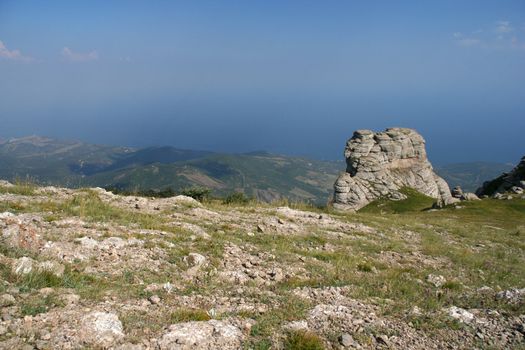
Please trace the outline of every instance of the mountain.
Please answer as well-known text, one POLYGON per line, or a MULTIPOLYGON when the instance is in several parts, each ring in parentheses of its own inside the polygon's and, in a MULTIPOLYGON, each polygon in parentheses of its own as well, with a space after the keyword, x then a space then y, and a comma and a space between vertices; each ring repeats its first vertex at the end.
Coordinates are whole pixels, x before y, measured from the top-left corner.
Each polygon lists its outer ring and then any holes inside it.
POLYGON ((7 140, 0 143, 0 178, 11 180, 28 177, 38 183, 76 187, 87 186, 116 187, 123 190, 160 190, 170 187, 177 191, 187 187, 198 186, 210 188, 215 195, 222 196, 237 190, 264 201, 270 201, 286 198, 296 201, 306 201, 324 205, 331 196, 334 181, 338 174, 345 166, 343 162, 331 161, 323 161, 277 155, 259 151, 242 154, 225 154, 203 151, 185 150, 172 147, 152 147, 141 149, 95 145, 74 141, 65 141, 35 136, 7 140))
POLYGON ((36 182, 46 184, 60 184, 64 186, 76 187, 80 185, 82 176, 81 169, 87 173, 94 173, 109 166, 119 159, 136 150, 126 147, 115 147, 89 144, 76 141, 59 140, 37 136, 10 139, 0 142, 0 178, 13 180, 19 178, 26 179, 27 177, 36 182))
MULTIPOLYGON (((324 205, 332 195, 333 185, 340 172, 344 171, 346 164, 342 161, 325 161, 272 154, 264 151, 257 151, 240 154, 229 154, 180 149, 167 146, 142 148, 120 147, 90 144, 77 141, 59 140, 37 136, 0 140, 0 178, 12 181, 29 178, 36 183, 74 187, 90 186, 117 187, 124 190, 160 190, 170 187, 177 191, 187 187, 200 186, 210 188, 216 196, 223 196, 237 190, 266 202, 283 198, 295 201, 305 201, 324 205)), ((512 169, 512 165, 496 163, 476 162, 444 165, 435 169, 451 186, 460 185, 466 191, 473 191, 484 182, 512 169)))
POLYGON ((468 162, 464 163, 456 163, 434 167, 437 174, 445 179, 451 188, 458 185, 466 192, 473 192, 485 182, 499 176, 503 173, 509 171, 513 168, 513 164, 490 162, 468 162))

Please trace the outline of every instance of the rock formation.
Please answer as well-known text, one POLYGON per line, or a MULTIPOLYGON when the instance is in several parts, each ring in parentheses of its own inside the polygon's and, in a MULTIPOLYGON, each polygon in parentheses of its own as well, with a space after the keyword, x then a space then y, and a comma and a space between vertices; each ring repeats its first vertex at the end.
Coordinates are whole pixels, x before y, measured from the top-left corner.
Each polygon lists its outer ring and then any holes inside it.
POLYGON ((410 187, 426 195, 437 199, 438 204, 448 204, 458 200, 453 198, 446 182, 440 177, 435 174, 431 165, 427 158, 425 148, 425 141, 421 135, 414 130, 405 128, 390 128, 382 132, 375 133, 369 130, 357 130, 346 144, 345 155, 347 166, 346 172, 340 175, 335 184, 334 207, 343 210, 358 210, 374 200, 385 197, 398 201, 407 197, 399 191, 404 187, 410 187))
POLYGON ((476 190, 476 194, 479 196, 493 196, 499 193, 511 192, 519 194, 523 193, 525 188, 525 155, 521 160, 519 164, 511 171, 509 173, 505 173, 498 177, 490 181, 485 182, 481 187, 476 190))
POLYGON ((468 192, 463 192, 462 188, 459 185, 454 187, 451 191, 452 197, 453 197, 462 201, 468 201, 479 200, 479 198, 476 194, 468 192))

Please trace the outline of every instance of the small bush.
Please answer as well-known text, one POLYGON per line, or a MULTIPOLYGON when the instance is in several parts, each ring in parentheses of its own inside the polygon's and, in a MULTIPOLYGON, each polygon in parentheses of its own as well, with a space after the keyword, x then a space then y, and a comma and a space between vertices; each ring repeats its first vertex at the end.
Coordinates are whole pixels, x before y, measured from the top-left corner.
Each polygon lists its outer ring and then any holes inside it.
POLYGON ((289 333, 284 343, 284 349, 291 350, 323 350, 324 348, 323 344, 321 340, 318 336, 313 333, 305 331, 294 331, 289 333))
POLYGON ((249 198, 242 192, 234 192, 224 198, 223 203, 226 204, 246 204, 250 202, 250 198, 249 198))
POLYGON ((33 271, 29 273, 18 277, 18 284, 23 291, 27 291, 44 288, 51 287, 61 287, 63 284, 63 278, 56 275, 49 271, 33 271))
POLYGON ((191 197, 201 202, 202 202, 208 199, 211 193, 211 190, 207 188, 199 187, 190 187, 192 188, 187 188, 182 190, 181 194, 187 196, 191 197))

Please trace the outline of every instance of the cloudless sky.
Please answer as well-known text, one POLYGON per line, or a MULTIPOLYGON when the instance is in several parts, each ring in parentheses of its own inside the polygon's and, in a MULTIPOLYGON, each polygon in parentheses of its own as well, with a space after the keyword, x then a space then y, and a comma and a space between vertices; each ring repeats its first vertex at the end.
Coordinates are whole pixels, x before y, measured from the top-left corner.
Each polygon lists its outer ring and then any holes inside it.
POLYGON ((525 152, 525 1, 424 1, 284 1, 152 1, 95 1, 50 1, 0 0, 0 137, 14 137, 33 134, 107 144, 135 146, 168 145, 184 148, 232 152, 259 150, 327 159, 341 159, 345 142, 357 128, 379 130, 393 126, 414 127, 426 137, 429 156, 437 164, 479 160, 517 162, 525 152))

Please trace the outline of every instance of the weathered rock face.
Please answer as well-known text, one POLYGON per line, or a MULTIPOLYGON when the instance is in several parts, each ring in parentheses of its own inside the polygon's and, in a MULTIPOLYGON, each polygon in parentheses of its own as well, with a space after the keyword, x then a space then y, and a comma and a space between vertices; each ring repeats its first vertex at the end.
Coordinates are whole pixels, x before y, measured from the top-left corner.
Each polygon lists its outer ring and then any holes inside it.
POLYGON ((486 196, 491 196, 495 195, 499 193, 511 192, 519 194, 523 193, 525 188, 525 155, 521 160, 519 164, 509 173, 505 173, 493 180, 485 182, 481 187, 476 190, 476 194, 479 196, 488 195, 486 196))
POLYGON ((387 197, 397 201, 406 197, 398 190, 404 187, 410 187, 426 195, 437 199, 439 204, 448 204, 455 201, 446 182, 434 173, 431 165, 427 158, 425 148, 425 141, 421 135, 414 130, 405 128, 391 128, 381 132, 375 133, 369 130, 358 130, 346 144, 345 155, 347 166, 346 172, 340 175, 335 183, 334 208, 346 210, 358 210, 372 201, 381 197, 387 197))

